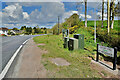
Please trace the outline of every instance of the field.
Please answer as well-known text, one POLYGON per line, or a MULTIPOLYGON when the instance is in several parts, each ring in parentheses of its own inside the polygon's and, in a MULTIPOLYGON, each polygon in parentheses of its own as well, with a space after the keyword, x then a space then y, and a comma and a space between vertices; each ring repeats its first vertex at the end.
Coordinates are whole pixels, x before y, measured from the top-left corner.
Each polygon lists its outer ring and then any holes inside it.
MULTIPOLYGON (((120 20, 115 20, 114 23, 114 29, 112 29, 118 31, 118 28, 120 28, 120 25, 118 25, 120 21, 120 20)), ((88 27, 94 27, 94 21, 88 21, 87 23, 88 27)), ((97 27, 101 27, 102 21, 96 21, 96 23, 97 27)), ((103 24, 105 30, 107 27, 107 21, 104 21, 103 24)))

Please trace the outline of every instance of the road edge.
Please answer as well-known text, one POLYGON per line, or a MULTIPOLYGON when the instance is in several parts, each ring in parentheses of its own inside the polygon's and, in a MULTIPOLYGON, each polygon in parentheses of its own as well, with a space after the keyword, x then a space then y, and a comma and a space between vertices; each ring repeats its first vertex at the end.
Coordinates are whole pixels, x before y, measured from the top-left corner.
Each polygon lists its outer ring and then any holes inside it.
POLYGON ((4 78, 8 71, 14 60, 22 48, 28 41, 29 40, 33 38, 28 38, 30 39, 25 40, 19 47, 15 52, 14 54, 10 59, 2 71, 0 75, 0 80, 2 80, 4 78))

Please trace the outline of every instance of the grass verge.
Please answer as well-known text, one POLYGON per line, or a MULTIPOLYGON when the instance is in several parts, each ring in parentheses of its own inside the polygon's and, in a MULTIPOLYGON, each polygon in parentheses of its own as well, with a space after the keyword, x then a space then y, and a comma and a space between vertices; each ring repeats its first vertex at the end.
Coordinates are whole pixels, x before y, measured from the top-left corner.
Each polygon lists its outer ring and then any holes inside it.
MULTIPOLYGON (((81 28, 76 32, 81 33, 85 35, 85 48, 89 49, 87 50, 79 50, 69 51, 68 49, 64 49, 63 46, 63 42, 62 35, 52 35, 38 36, 34 38, 34 40, 37 44, 42 43, 47 44, 43 46, 37 46, 40 47, 42 49, 47 50, 48 53, 47 54, 43 54, 42 57, 42 62, 46 69, 47 69, 48 73, 48 77, 53 78, 53 77, 56 78, 94 78, 109 77, 114 76, 103 70, 103 69, 96 65, 92 63, 91 64, 91 60, 88 57, 88 55, 93 55, 97 52, 95 51, 96 49, 96 44, 92 44, 94 43, 93 38, 94 37, 85 30, 81 28), (62 58, 68 61, 71 65, 67 66, 58 66, 54 64, 49 61, 50 58, 62 58), (94 67, 92 66, 94 65, 94 67)), ((70 35, 71 37, 74 35, 70 35)))

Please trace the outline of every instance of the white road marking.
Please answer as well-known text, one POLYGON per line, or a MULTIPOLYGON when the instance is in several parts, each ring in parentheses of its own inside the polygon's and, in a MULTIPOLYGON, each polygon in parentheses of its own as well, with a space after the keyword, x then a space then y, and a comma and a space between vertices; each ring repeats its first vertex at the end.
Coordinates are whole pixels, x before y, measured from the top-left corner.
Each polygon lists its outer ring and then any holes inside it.
MULTIPOLYGON (((14 54, 8 62, 4 69, 2 71, 0 75, 0 80, 2 80, 5 76, 11 65, 17 55, 23 46, 29 39, 26 40, 26 41, 22 43, 22 45, 18 48, 14 54)), ((30 37, 30 39, 31 39, 31 38, 30 37)))
POLYGON ((23 41, 23 45, 28 41, 27 39, 24 43, 23 41))

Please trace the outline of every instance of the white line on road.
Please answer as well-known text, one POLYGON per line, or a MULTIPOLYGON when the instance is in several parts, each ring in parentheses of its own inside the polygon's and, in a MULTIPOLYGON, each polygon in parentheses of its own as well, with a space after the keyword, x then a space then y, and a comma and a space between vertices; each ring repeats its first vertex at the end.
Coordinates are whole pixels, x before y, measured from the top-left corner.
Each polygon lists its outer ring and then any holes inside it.
POLYGON ((29 40, 27 39, 24 43, 23 41, 23 45, 29 40))
MULTIPOLYGON (((22 45, 18 48, 14 54, 8 62, 4 69, 2 71, 0 75, 0 80, 2 80, 5 76, 11 65, 17 55, 23 46, 29 39, 26 40, 26 41, 22 43, 22 45)), ((31 38, 30 37, 30 39, 31 39, 31 38)))

